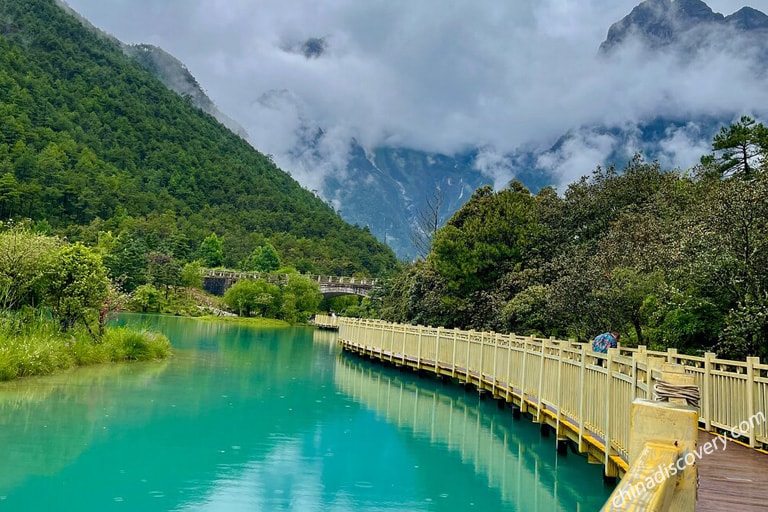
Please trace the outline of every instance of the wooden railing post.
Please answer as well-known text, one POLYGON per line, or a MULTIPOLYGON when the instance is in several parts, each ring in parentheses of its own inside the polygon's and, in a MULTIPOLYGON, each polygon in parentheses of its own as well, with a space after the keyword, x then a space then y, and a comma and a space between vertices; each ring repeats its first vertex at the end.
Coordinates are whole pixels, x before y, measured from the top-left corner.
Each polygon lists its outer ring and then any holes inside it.
POLYGON ((523 343, 523 357, 521 379, 520 385, 521 387, 521 412, 524 413, 528 411, 528 406, 526 402, 526 390, 527 372, 528 346, 529 338, 524 338, 523 343))
POLYGON ((677 348, 668 348, 667 355, 667 363, 673 364, 677 364, 678 360, 678 352, 677 348))
POLYGON ((456 357, 457 339, 458 331, 454 327, 453 332, 453 339, 452 362, 452 372, 451 376, 455 378, 456 376, 456 357))
POLYGON ((558 355, 557 378, 556 405, 557 403, 556 430, 556 435, 558 442, 561 438, 561 434, 560 425, 563 407, 562 392, 562 377, 563 355, 563 345, 561 342, 558 346, 558 355))
POLYGON ((717 354, 710 352, 706 352, 704 356, 704 362, 702 382, 702 392, 700 400, 702 414, 704 423, 704 427, 706 431, 712 431, 712 426, 711 424, 713 411, 713 402, 712 383, 713 377, 712 373, 713 367, 713 361, 717 354))
MULTIPOLYGON (((753 448, 757 447, 755 428, 756 411, 755 408, 755 395, 756 373, 755 365, 759 365, 760 361, 759 357, 747 357, 746 360, 746 389, 747 411, 749 427, 749 446, 753 448)), ((760 412, 765 413, 765 411, 760 412)))
POLYGON ((496 397, 496 392, 497 372, 498 374, 497 367, 498 345, 499 344, 498 337, 498 333, 493 333, 494 345, 493 363, 492 382, 492 396, 496 397))
POLYGON ((422 348, 422 335, 424 327, 420 325, 418 326, 417 343, 417 369, 421 370, 422 348))
POLYGON ((464 370, 465 374, 466 382, 471 383, 469 371, 470 350, 472 342, 471 336, 468 331, 465 337, 466 349, 465 362, 465 366, 464 370))
POLYGON ((536 422, 543 422, 543 416, 542 412, 543 406, 542 396, 543 384, 543 379, 545 363, 545 353, 548 346, 548 340, 542 340, 540 347, 540 355, 541 357, 539 369, 539 375, 537 396, 538 404, 537 415, 536 422))
POLYGON ((484 355, 485 337, 485 333, 481 331, 480 336, 480 352, 479 357, 478 380, 478 388, 482 387, 484 376, 484 355))
POLYGON ((587 353, 587 348, 588 344, 584 343, 581 344, 580 359, 581 359, 579 381, 579 402, 578 411, 579 431, 578 435, 579 451, 581 452, 585 451, 583 438, 585 431, 584 411, 585 389, 585 380, 587 360, 586 361, 587 353))
POLYGON ((604 464, 605 462, 604 472, 605 476, 612 477, 618 476, 610 458, 611 452, 611 431, 613 420, 612 416, 614 411, 612 406, 613 402, 613 393, 614 381, 613 377, 614 365, 614 357, 618 354, 619 348, 608 348, 606 356, 606 383, 605 400, 606 404, 605 419, 605 443, 604 464))

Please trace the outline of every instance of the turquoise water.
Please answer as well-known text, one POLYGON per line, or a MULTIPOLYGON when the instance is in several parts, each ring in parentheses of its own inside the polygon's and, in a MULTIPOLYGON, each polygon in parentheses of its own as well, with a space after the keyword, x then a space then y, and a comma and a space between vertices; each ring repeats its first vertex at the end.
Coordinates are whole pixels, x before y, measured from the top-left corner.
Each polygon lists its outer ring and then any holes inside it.
POLYGON ((256 329, 170 317, 128 315, 123 321, 162 331, 172 339, 176 354, 169 361, 105 366, 0 385, 0 511, 308 511, 598 511, 611 491, 601 483, 601 466, 588 465, 583 456, 557 456, 553 438, 543 438, 530 420, 514 420, 510 412, 461 388, 342 354, 335 343, 335 333, 302 328, 256 329))

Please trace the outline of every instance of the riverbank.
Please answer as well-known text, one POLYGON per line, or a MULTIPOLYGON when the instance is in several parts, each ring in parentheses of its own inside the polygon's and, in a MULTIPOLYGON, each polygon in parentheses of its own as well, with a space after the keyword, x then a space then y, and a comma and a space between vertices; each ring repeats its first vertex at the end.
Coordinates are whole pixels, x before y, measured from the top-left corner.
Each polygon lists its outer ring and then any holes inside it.
POLYGON ((288 322, 283 320, 269 318, 259 317, 223 316, 213 315, 206 315, 208 316, 194 317, 197 321, 203 321, 241 325, 256 327, 276 328, 281 327, 290 327, 293 325, 288 322))
POLYGON ((0 381, 7 381, 30 376, 45 375, 74 367, 113 362, 156 360, 167 358, 171 355, 171 347, 169 339, 161 334, 144 330, 137 330, 126 327, 106 327, 102 335, 97 339, 84 327, 71 328, 63 332, 56 321, 40 316, 6 314, 0 316, 0 381))

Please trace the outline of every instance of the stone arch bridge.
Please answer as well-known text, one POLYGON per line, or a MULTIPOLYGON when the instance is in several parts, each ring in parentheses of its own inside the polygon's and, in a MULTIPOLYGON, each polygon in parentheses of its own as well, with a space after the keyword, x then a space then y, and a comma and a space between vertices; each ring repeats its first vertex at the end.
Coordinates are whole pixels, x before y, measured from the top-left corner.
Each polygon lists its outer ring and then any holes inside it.
MULTIPOLYGON (((203 280, 203 288, 208 292, 222 297, 227 289, 241 279, 262 279, 275 284, 283 284, 287 282, 289 274, 282 274, 255 272, 240 272, 221 270, 202 270, 203 280)), ((377 286, 377 279, 354 277, 326 276, 307 274, 301 274, 306 278, 317 282, 324 297, 332 297, 344 295, 356 295, 364 297, 368 297, 372 289, 377 286)))

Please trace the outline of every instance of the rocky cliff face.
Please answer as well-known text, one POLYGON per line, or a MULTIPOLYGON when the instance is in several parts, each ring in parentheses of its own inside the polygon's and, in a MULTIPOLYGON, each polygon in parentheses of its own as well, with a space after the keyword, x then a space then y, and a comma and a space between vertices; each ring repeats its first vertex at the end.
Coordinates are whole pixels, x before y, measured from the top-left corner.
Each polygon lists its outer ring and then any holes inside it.
MULTIPOLYGON (((701 142, 700 147, 707 148, 718 128, 744 112, 719 112, 713 113, 688 112, 676 118, 659 111, 649 118, 627 120, 619 126, 571 126, 551 148, 536 151, 523 149, 509 154, 486 156, 481 148, 470 148, 460 154, 444 155, 412 148, 394 147, 363 148, 354 140, 334 141, 348 150, 345 163, 333 162, 319 149, 327 127, 321 127, 308 120, 288 157, 310 171, 322 167, 333 168, 332 172, 317 173, 326 176, 314 192, 333 205, 346 221, 368 228, 380 240, 390 245, 400 258, 408 259, 420 256, 411 240, 412 233, 418 228, 418 214, 428 208, 427 201, 439 189, 443 200, 439 218, 444 222, 469 198, 474 190, 483 185, 504 186, 514 176, 533 191, 557 181, 546 161, 561 159, 590 145, 595 140, 611 140, 615 150, 603 161, 590 161, 591 166, 583 169, 585 175, 594 167, 614 164, 621 170, 635 151, 641 151, 647 160, 654 160, 663 150, 663 145, 677 134, 701 142)), ((715 12, 702 0, 646 0, 634 7, 628 15, 611 26, 597 53, 609 59, 627 50, 640 50, 633 56, 651 59, 670 53, 677 56, 680 66, 707 65, 706 55, 721 55, 752 59, 755 77, 766 78, 768 70, 768 15, 747 6, 728 16, 715 12)), ((124 49, 171 88, 192 101, 246 139, 245 130, 218 110, 183 64, 159 48, 148 45, 124 46, 124 49)), ((309 59, 323 55, 326 42, 320 38, 311 38, 291 49, 309 59)), ((266 95, 259 101, 273 101, 279 98, 266 95)), ((292 91, 277 91, 276 95, 291 95, 292 91)))
POLYGON ((733 38, 742 39, 747 46, 768 47, 765 37, 768 33, 768 16, 756 9, 745 7, 728 16, 715 12, 705 3, 700 0, 646 0, 638 5, 625 17, 610 27, 606 39, 600 46, 600 53, 609 54, 632 41, 640 43, 648 50, 675 49, 690 52, 712 45, 725 48, 733 44, 733 38))

